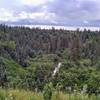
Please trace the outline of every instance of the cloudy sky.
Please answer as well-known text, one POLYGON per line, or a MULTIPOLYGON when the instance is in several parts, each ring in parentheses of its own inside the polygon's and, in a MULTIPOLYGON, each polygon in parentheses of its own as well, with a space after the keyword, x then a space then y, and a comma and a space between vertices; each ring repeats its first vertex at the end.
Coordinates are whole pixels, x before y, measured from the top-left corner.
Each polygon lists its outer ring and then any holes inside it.
POLYGON ((53 25, 51 24, 60 25, 86 25, 91 26, 89 25, 96 26, 100 26, 100 0, 0 0, 0 23, 15 24, 46 24, 53 25))

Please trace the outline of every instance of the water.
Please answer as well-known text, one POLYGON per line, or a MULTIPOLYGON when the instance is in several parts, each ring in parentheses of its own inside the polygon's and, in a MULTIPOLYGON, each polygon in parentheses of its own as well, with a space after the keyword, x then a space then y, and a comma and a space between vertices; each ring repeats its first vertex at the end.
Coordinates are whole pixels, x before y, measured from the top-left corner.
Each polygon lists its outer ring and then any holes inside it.
POLYGON ((59 70, 62 64, 63 63, 59 62, 58 65, 53 72, 52 76, 54 77, 55 76, 58 71, 59 73, 59 70))

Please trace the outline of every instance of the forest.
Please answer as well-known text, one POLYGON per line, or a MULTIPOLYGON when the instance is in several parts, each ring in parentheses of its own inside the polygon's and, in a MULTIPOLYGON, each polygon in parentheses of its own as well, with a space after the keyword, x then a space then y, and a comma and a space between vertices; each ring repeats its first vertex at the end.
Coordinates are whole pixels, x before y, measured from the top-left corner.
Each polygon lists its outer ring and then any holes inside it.
MULTIPOLYGON (((92 95, 96 95, 96 96, 100 94, 100 31, 93 31, 84 29, 84 32, 79 29, 75 30, 77 31, 72 31, 61 29, 55 29, 53 26, 52 29, 30 28, 21 26, 17 26, 13 27, 1 24, 0 27, 0 85, 1 89, 12 89, 16 90, 17 89, 21 89, 24 91, 32 91, 38 93, 43 93, 44 99, 47 100, 51 100, 50 96, 52 91, 54 92, 54 91, 66 94, 80 93, 85 94, 90 96, 92 95), (54 71, 57 67, 61 62, 61 64, 60 69, 56 71, 55 75, 53 75, 54 71)), ((100 100, 100 98, 98 99, 67 99, 70 100, 100 100)), ((40 100, 38 99, 25 99, 28 100, 40 100)), ((52 99, 55 100, 67 100, 65 99, 52 99)), ((6 99, 2 99, 0 100, 4 100, 6 99)), ((12 100, 16 100, 18 99, 14 99, 12 100)))

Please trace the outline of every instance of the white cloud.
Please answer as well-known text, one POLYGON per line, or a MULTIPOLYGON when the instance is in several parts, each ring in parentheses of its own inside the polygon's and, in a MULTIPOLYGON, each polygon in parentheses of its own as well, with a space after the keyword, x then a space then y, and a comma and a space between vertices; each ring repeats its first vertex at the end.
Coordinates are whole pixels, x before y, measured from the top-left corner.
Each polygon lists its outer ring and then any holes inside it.
POLYGON ((56 17, 54 13, 44 12, 38 12, 34 13, 29 13, 29 18, 34 19, 35 19, 35 18, 39 20, 39 19, 44 20, 50 20, 55 18, 56 17))
POLYGON ((83 21, 84 24, 88 24, 90 22, 86 20, 83 21))
POLYGON ((17 19, 13 18, 13 13, 6 10, 7 9, 1 8, 0 11, 0 21, 13 21, 17 19))
POLYGON ((54 1, 52 0, 20 0, 20 3, 24 5, 33 6, 37 6, 43 4, 44 4, 49 1, 54 1))
POLYGON ((56 18, 56 17, 55 13, 47 12, 48 11, 40 12, 30 13, 23 11, 18 15, 19 17, 19 19, 29 19, 41 21, 45 21, 54 22, 54 21, 56 18))
POLYGON ((22 12, 18 14, 18 18, 21 19, 27 19, 28 17, 28 13, 27 13, 24 11, 22 11, 22 12))
POLYGON ((19 20, 28 19, 34 20, 37 21, 43 21, 41 22, 46 21, 51 22, 55 22, 56 17, 55 13, 47 12, 48 11, 39 12, 35 12, 33 13, 22 11, 16 15, 15 13, 14 15, 14 12, 6 10, 7 9, 1 8, 0 11, 0 21, 2 21, 7 22, 5 21, 15 22, 19 20))

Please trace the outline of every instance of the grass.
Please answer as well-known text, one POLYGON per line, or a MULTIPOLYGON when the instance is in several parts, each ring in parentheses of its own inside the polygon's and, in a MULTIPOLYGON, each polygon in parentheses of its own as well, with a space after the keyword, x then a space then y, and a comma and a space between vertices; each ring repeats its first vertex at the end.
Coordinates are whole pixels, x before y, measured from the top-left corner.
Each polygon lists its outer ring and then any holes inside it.
POLYGON ((43 100, 43 98, 42 93, 37 93, 30 91, 26 90, 28 91, 23 90, 19 90, 15 89, 17 90, 10 89, 8 90, 0 89, 0 100, 43 100))
POLYGON ((90 96, 86 94, 78 94, 80 93, 76 94, 65 94, 61 92, 59 94, 58 92, 56 93, 52 96, 52 100, 100 100, 100 96, 90 95, 92 96, 90 96))
MULTIPOLYGON (((43 99, 43 95, 40 91, 40 93, 36 93, 31 91, 26 90, 28 91, 22 90, 20 90, 16 89, 17 90, 9 89, 7 90, 0 88, 0 100, 45 100, 43 99)), ((100 100, 100 96, 95 97, 97 96, 94 95, 91 95, 90 97, 86 94, 82 95, 84 94, 65 94, 61 92, 55 92, 54 94, 53 92, 52 99, 53 100, 100 100)))

